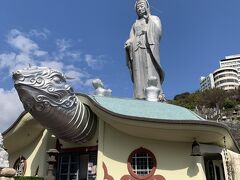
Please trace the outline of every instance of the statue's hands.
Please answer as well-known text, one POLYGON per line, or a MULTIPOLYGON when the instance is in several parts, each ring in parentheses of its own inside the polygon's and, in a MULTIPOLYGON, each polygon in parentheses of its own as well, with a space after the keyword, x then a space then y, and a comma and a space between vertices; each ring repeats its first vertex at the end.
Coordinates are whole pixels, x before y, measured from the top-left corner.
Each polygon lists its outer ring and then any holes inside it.
POLYGON ((142 30, 142 34, 147 34, 147 31, 146 30, 142 30))

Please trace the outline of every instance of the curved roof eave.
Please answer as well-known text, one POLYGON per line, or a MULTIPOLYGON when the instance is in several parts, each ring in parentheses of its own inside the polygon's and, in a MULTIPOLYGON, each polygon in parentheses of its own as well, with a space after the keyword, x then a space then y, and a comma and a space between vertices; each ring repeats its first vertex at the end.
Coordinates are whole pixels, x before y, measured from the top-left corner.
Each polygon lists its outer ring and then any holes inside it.
MULTIPOLYGON (((192 126, 199 125, 203 125, 203 126, 219 128, 225 130, 231 138, 238 152, 240 152, 240 150, 228 127, 229 126, 227 126, 223 124, 211 121, 203 120, 196 120, 186 119, 182 120, 172 119, 171 120, 167 119, 151 118, 143 117, 131 116, 114 112, 104 107, 89 96, 84 94, 78 93, 76 94, 80 96, 79 98, 86 104, 94 107, 100 111, 109 115, 116 118, 120 119, 136 121, 147 123, 156 123, 160 124, 177 125, 194 125, 192 126)), ((15 122, 6 130, 2 133, 4 137, 8 136, 9 133, 20 123, 23 118, 27 113, 28 112, 24 111, 19 116, 15 122)))
POLYGON ((23 111, 18 117, 16 120, 16 121, 13 122, 10 126, 10 127, 5 130, 2 134, 4 136, 5 136, 17 125, 28 112, 27 111, 23 111))
POLYGON ((28 113, 25 110, 24 112, 20 114, 20 115, 14 123, 3 133, 4 143, 5 146, 8 150, 8 152, 13 152, 17 150, 19 150, 23 148, 34 141, 44 130, 44 127, 37 121, 28 113))
POLYGON ((79 95, 81 100, 85 103, 90 106, 92 105, 101 111, 111 116, 121 119, 137 121, 148 122, 156 123, 160 124, 179 125, 193 125, 193 126, 197 125, 201 125, 209 127, 218 128, 225 130, 228 134, 233 142, 234 145, 238 151, 239 153, 240 151, 240 149, 231 132, 230 133, 230 129, 227 125, 213 121, 205 120, 204 119, 200 120, 193 120, 189 119, 179 120, 177 119, 173 120, 153 118, 140 117, 136 116, 131 116, 117 113, 109 110, 102 106, 92 98, 89 96, 85 94, 79 93, 75 93, 78 95, 79 95), (81 98, 82 96, 83 98, 83 99, 81 98))

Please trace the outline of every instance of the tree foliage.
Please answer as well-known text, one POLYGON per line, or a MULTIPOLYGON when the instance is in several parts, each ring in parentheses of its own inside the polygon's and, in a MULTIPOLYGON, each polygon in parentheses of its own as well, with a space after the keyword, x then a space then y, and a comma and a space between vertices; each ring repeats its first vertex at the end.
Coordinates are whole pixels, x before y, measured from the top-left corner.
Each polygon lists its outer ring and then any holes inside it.
POLYGON ((186 92, 175 96, 173 100, 170 103, 181 106, 185 107, 189 109, 193 109, 199 104, 200 98, 200 92, 198 92, 192 93, 186 92))
POLYGON ((192 110, 196 110, 194 111, 200 114, 199 115, 205 118, 206 117, 209 119, 213 120, 217 120, 225 124, 230 127, 230 129, 234 137, 237 141, 240 146, 240 130, 239 132, 240 124, 240 119, 239 115, 240 107, 240 88, 239 88, 235 90, 225 91, 221 89, 212 89, 201 92, 197 91, 192 93, 186 92, 176 95, 173 100, 170 101, 170 103, 188 108, 192 110), (224 119, 224 120, 220 118, 224 116, 229 120, 224 119), (235 117, 234 118, 233 113, 237 113, 235 117))
POLYGON ((232 109, 237 105, 237 101, 232 99, 226 98, 223 103, 223 107, 226 109, 232 109))
POLYGON ((233 108, 237 105, 240 104, 240 89, 228 91, 224 91, 224 90, 217 88, 212 89, 206 90, 202 92, 198 91, 192 93, 186 92, 176 95, 170 102, 170 103, 181 106, 185 107, 192 110, 197 107, 202 106, 204 106, 208 108, 212 108, 223 109, 221 108, 229 109, 233 108))
POLYGON ((218 109, 223 107, 223 105, 224 101, 227 96, 226 90, 225 92, 224 90, 217 88, 212 89, 206 90, 201 93, 200 105, 205 105, 206 107, 213 108, 215 107, 218 108, 218 109))

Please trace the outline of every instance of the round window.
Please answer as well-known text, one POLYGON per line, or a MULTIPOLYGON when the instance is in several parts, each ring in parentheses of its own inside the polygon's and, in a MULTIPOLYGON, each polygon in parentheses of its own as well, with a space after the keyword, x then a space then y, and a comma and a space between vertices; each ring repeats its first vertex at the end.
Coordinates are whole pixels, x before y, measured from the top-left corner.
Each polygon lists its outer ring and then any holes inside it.
POLYGON ((145 179, 150 177, 154 175, 156 168, 156 159, 153 153, 150 151, 144 148, 140 148, 135 150, 130 154, 130 155, 128 159, 128 168, 129 172, 131 175, 132 176, 139 179, 145 179))

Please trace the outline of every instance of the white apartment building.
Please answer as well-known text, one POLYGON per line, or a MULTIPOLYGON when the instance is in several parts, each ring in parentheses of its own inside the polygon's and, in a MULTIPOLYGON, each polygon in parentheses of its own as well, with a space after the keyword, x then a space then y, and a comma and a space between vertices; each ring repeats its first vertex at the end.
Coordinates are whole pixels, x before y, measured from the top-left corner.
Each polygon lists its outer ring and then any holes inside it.
POLYGON ((238 88, 239 85, 238 72, 235 68, 231 67, 223 67, 218 69, 213 72, 213 76, 215 85, 216 88, 220 88, 224 90, 229 90, 238 88))
POLYGON ((236 55, 225 56, 225 59, 220 60, 220 68, 228 67, 232 67, 236 69, 238 72, 238 79, 240 84, 240 54, 236 54, 236 55))
POLYGON ((206 77, 201 77, 200 80, 200 90, 203 91, 207 89, 211 89, 215 87, 217 88, 221 88, 225 90, 236 89, 240 84, 240 54, 235 54, 237 55, 225 56, 225 59, 220 60, 219 65, 220 63, 220 68, 211 73, 206 77))
POLYGON ((205 77, 203 75, 200 79, 200 90, 203 91, 209 89, 211 89, 215 87, 213 75, 211 72, 209 75, 205 77))

